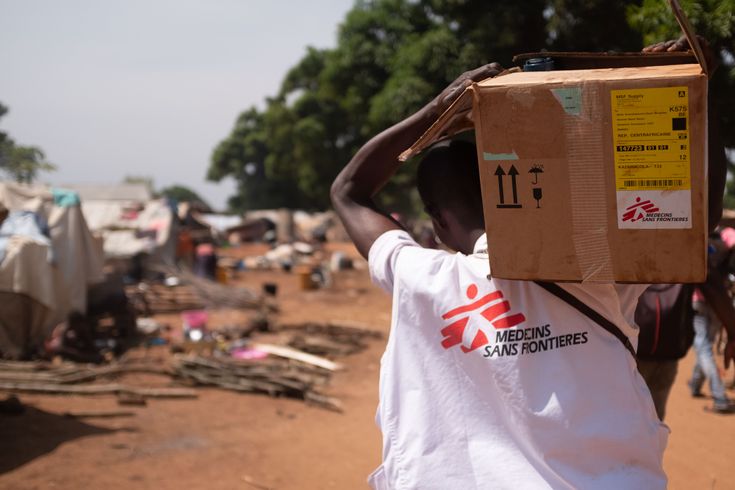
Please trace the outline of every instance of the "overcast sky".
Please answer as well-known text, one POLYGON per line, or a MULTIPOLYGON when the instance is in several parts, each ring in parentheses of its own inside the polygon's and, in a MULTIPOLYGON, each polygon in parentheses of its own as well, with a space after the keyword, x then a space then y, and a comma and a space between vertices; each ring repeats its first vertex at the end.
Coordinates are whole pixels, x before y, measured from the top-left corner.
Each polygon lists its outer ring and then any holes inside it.
POLYGON ((11 109, 0 121, 0 126, 19 144, 40 146, 59 170, 42 176, 42 180, 51 184, 76 183, 118 183, 127 175, 152 176, 156 189, 176 183, 192 187, 215 207, 221 207, 235 190, 232 182, 217 184, 204 182, 212 148, 228 134, 239 112, 254 104, 263 107, 264 98, 275 93, 286 71, 302 57, 307 46, 334 47, 338 26, 354 0, 268 1, 258 0, 0 0, 0 101, 11 109))

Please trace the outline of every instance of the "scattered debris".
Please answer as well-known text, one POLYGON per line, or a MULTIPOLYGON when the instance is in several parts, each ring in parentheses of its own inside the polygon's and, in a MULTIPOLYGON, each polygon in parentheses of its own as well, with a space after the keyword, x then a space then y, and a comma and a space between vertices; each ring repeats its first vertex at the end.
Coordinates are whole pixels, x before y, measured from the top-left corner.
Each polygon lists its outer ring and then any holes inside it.
POLYGON ((142 282, 137 284, 126 287, 126 293, 130 299, 138 314, 142 316, 149 316, 158 313, 166 313, 203 308, 204 304, 193 288, 187 285, 169 286, 162 284, 142 282))
MULTIPOLYGON (((259 309, 263 307, 264 300, 261 295, 249 289, 240 287, 226 286, 213 281, 201 278, 187 271, 182 270, 176 272, 177 277, 181 280, 183 284, 190 286, 205 305, 211 307, 223 307, 253 309, 259 309)), ((271 305, 272 308, 275 312, 275 307, 271 305)))
MULTIPOLYGON (((342 365, 327 357, 335 358, 355 353, 365 348, 367 339, 382 337, 379 332, 363 326, 311 323, 277 327, 277 333, 288 345, 259 342, 251 338, 242 338, 256 333, 252 328, 234 328, 204 332, 207 338, 196 341, 189 339, 175 346, 181 353, 167 359, 121 359, 105 365, 87 365, 70 362, 51 363, 43 362, 0 361, 0 390, 16 393, 70 394, 78 395, 115 394, 120 405, 145 405, 148 398, 191 398, 197 396, 194 386, 212 386, 237 392, 262 393, 271 396, 297 398, 334 411, 342 411, 340 401, 322 391, 334 372, 342 369, 342 365), (189 384, 188 388, 170 386, 162 387, 135 386, 108 380, 130 374, 152 374, 168 377, 172 383, 189 384)), ((195 326, 203 327, 207 317, 204 311, 192 311, 184 315, 192 333, 195 326)), ((116 416, 124 410, 107 414, 86 412, 70 414, 75 417, 116 416)))
POLYGON ((303 363, 308 364, 325 369, 329 371, 334 371, 342 369, 341 365, 324 358, 288 347, 268 344, 254 344, 252 348, 277 356, 298 361, 303 363))
POLYGON ((164 326, 153 318, 149 317, 139 317, 136 321, 137 332, 142 335, 151 336, 156 334, 161 331, 164 326))

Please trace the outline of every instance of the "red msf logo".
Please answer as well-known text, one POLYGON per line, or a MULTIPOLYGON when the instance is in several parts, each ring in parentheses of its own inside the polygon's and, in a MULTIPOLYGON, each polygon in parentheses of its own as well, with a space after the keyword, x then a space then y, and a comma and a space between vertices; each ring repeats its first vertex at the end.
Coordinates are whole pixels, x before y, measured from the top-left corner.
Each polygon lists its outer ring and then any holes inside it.
MULTIPOLYGON (((461 343, 466 329, 470 321, 469 313, 478 310, 483 309, 478 313, 496 329, 503 329, 516 326, 525 321, 525 316, 521 313, 507 315, 510 310, 510 305, 508 301, 503 299, 503 294, 499 289, 469 304, 455 308, 442 315, 442 319, 448 320, 457 317, 461 317, 440 331, 444 338, 441 345, 446 349, 461 343)), ((462 351, 468 353, 489 343, 485 330, 489 327, 484 322, 479 326, 480 319, 475 319, 471 327, 476 332, 469 348, 463 345, 461 347, 462 351)), ((466 289, 466 295, 470 300, 474 300, 478 293, 477 285, 473 284, 466 289)))
POLYGON ((650 200, 641 201, 640 197, 636 197, 636 203, 626 208, 626 209, 622 217, 622 221, 629 221, 634 222, 642 219, 645 215, 658 212, 659 208, 650 200))

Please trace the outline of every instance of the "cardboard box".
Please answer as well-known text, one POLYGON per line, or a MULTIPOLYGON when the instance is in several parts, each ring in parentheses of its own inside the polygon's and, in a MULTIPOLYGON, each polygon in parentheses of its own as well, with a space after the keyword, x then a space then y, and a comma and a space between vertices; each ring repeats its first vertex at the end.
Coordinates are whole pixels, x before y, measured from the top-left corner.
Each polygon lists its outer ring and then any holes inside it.
POLYGON ((700 63, 656 66, 512 73, 476 83, 468 89, 437 122, 402 158, 407 158, 441 138, 474 126, 476 137, 492 276, 509 279, 568 281, 671 282, 702 282, 706 276, 707 222, 707 77, 700 63))

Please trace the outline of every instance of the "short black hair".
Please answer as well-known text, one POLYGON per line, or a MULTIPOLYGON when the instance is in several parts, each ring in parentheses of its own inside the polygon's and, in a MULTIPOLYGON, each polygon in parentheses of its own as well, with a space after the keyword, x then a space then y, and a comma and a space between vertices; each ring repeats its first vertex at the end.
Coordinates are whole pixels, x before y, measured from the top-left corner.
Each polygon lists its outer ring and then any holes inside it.
POLYGON ((417 187, 422 200, 429 213, 432 208, 450 208, 477 215, 481 218, 483 212, 479 173, 476 148, 474 144, 464 140, 455 140, 448 143, 441 143, 431 148, 419 164, 417 172, 417 187))

